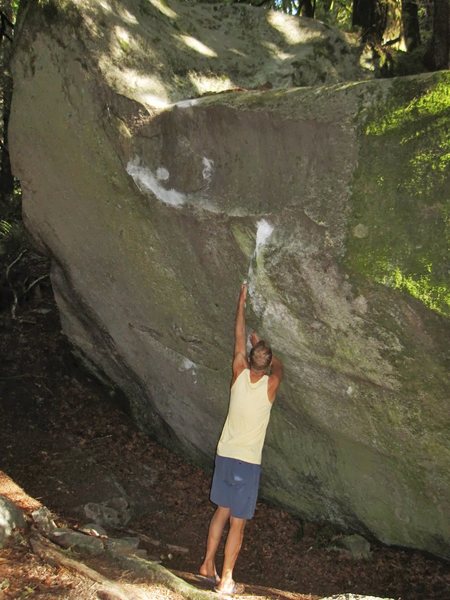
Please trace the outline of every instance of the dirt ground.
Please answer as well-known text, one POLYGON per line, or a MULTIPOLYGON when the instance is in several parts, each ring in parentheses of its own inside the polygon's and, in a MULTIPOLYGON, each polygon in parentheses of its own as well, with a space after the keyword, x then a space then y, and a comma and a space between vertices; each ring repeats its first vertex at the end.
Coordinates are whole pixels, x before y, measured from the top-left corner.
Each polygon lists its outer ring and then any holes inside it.
MULTIPOLYGON (((32 296, 18 306, 16 318, 12 319, 8 308, 0 312, 0 468, 29 494, 76 528, 88 522, 81 508, 88 502, 100 502, 119 496, 129 498, 131 507, 131 520, 114 534, 124 536, 137 531, 154 542, 143 545, 152 557, 163 561, 164 565, 192 579, 201 561, 209 521, 214 509, 208 499, 210 474, 192 465, 140 432, 124 410, 125 404, 86 372, 74 357, 69 344, 61 333, 59 320, 48 279, 33 289, 32 296), (179 551, 168 548, 167 543, 183 547, 179 551)), ((448 563, 420 552, 384 546, 372 540, 372 556, 369 560, 356 561, 330 547, 340 532, 326 524, 303 523, 287 512, 260 502, 254 519, 248 523, 244 543, 235 573, 236 579, 252 590, 277 598, 316 599, 324 596, 347 592, 406 600, 444 600, 449 598, 450 581, 448 563)), ((0 598, 62 598, 84 600, 97 597, 95 585, 60 568, 47 565, 35 556, 24 541, 0 551, 0 598)), ((156 586, 153 597, 175 599, 176 595, 156 586)))

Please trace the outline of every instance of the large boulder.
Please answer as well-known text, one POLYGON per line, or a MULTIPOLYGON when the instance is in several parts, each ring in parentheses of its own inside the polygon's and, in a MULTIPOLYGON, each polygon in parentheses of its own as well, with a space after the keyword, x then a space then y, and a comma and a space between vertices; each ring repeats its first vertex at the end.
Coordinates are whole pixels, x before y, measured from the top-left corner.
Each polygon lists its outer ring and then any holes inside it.
POLYGON ((449 558, 449 395, 445 360, 448 338, 448 272, 445 263, 445 214, 449 191, 448 165, 449 73, 436 73, 401 79, 344 81, 362 76, 352 48, 343 37, 315 21, 295 19, 257 9, 168 2, 61 1, 29 3, 18 31, 14 60, 14 92, 10 130, 10 148, 15 174, 22 180, 25 220, 37 243, 53 257, 52 280, 64 331, 86 361, 127 392, 135 419, 143 429, 203 464, 210 464, 227 409, 236 296, 242 278, 249 278, 250 294, 247 309, 250 324, 269 339, 285 365, 286 376, 273 412, 264 453, 263 496, 309 519, 327 520, 388 543, 421 548, 449 558), (318 77, 310 57, 316 53, 323 75, 318 77))

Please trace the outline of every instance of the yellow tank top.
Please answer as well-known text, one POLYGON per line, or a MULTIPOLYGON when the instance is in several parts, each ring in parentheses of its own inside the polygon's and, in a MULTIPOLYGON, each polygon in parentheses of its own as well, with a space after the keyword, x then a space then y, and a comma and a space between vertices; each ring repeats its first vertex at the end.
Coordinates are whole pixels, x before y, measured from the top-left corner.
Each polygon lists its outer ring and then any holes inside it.
POLYGON ((264 375, 260 380, 255 383, 250 382, 250 369, 244 369, 234 382, 231 388, 229 410, 216 451, 219 456, 233 458, 255 464, 261 464, 261 457, 267 426, 269 421, 272 404, 268 397, 268 376, 264 375))

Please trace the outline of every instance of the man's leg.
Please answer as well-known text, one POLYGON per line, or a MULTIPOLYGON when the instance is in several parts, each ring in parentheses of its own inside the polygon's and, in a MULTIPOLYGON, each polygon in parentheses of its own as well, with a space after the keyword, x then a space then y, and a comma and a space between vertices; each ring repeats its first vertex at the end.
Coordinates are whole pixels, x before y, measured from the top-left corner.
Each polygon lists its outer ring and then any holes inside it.
POLYGON ((201 575, 209 577, 215 577, 217 573, 215 565, 215 556, 220 543, 224 527, 230 516, 230 510, 231 509, 219 506, 216 510, 211 520, 209 528, 207 543, 206 554, 203 562, 199 570, 201 575))
POLYGON ((242 545, 246 520, 241 518, 231 517, 230 520, 230 527, 225 546, 225 554, 221 580, 217 588, 218 590, 226 592, 232 592, 234 587, 233 574, 233 570, 242 545))

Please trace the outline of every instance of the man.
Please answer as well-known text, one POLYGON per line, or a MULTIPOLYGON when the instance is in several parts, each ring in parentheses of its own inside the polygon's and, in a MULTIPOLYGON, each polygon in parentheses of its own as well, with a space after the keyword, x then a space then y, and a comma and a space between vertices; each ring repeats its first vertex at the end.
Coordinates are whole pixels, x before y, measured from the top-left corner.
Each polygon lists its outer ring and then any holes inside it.
POLYGON ((283 369, 280 360, 273 356, 270 347, 254 333, 250 336, 252 348, 247 361, 246 351, 245 304, 248 286, 244 283, 241 287, 235 321, 235 341, 229 411, 218 445, 210 498, 218 506, 210 523, 205 557, 199 571, 200 575, 215 583, 217 593, 232 594, 242 593, 244 587, 235 583, 233 579, 233 571, 242 543, 246 520, 253 518, 258 492, 262 449, 273 403, 283 375, 283 369), (225 553, 222 574, 219 580, 215 565, 215 557, 221 538, 223 530, 229 519, 230 525, 225 547, 225 553))

